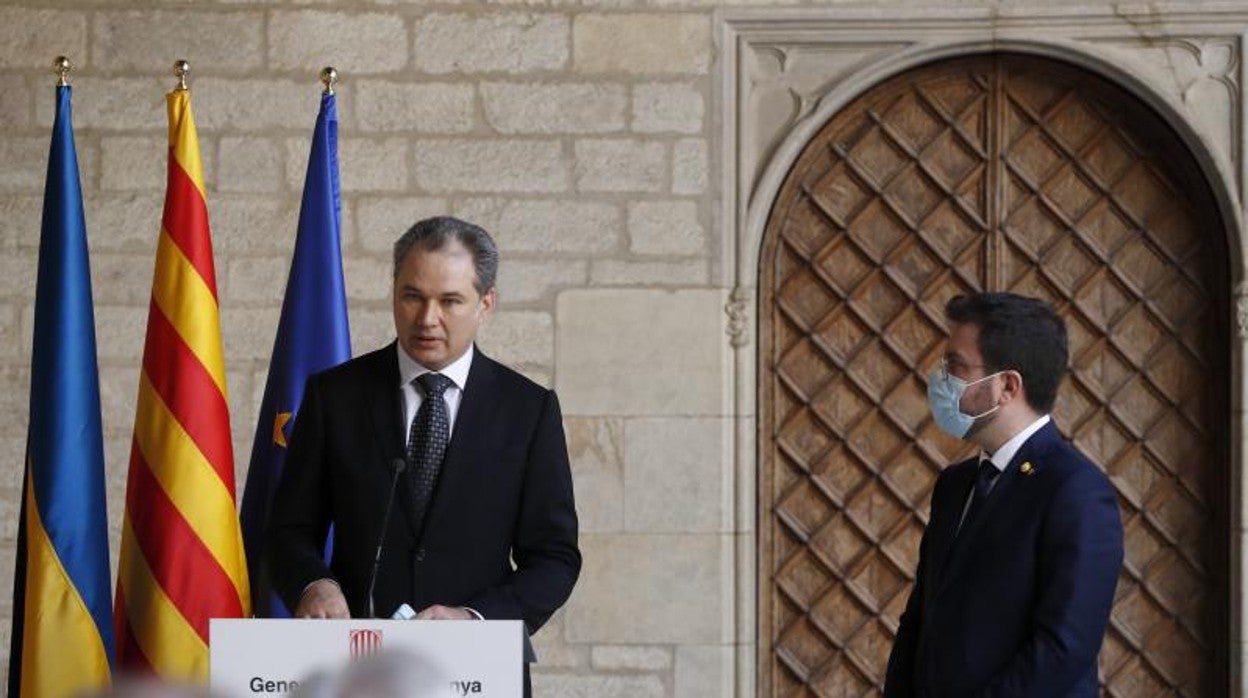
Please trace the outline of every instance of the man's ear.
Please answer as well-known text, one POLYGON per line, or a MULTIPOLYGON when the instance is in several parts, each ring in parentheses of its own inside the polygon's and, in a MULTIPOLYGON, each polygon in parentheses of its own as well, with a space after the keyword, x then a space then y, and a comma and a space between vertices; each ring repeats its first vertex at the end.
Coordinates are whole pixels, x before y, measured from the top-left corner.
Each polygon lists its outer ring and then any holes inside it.
POLYGON ((481 297, 479 306, 479 310, 481 314, 481 319, 483 320, 488 317, 493 311, 497 299, 496 290, 492 288, 481 297))
POLYGON ((1024 388, 1021 374, 1018 371, 1010 370, 1002 374, 1004 384, 1003 389, 1003 396, 1007 396, 1011 400, 1024 398, 1024 388))

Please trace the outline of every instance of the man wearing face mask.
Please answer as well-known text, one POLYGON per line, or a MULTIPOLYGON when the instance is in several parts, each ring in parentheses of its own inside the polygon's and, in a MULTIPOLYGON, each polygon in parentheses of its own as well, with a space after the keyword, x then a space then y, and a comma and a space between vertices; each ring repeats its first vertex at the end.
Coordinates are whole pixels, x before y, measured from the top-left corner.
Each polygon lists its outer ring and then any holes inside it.
POLYGON ((885 697, 1097 697, 1097 657, 1107 625, 1123 553, 1123 533, 1114 490, 1102 472, 1060 436, 1049 415, 1068 360, 1066 327, 1050 306, 1038 300, 1005 293, 987 293, 953 298, 945 308, 952 330, 942 363, 929 380, 929 400, 935 421, 943 431, 979 446, 979 456, 944 469, 935 485, 912 593, 900 622, 887 670, 885 697))
POLYGON ((420 220, 394 244, 393 309, 397 341, 308 379, 270 517, 268 561, 276 590, 299 618, 389 617, 405 603, 418 613, 418 618, 440 620, 519 619, 532 634, 568 599, 581 566, 571 478, 559 404, 555 394, 485 356, 474 344, 478 329, 494 307, 498 252, 492 238, 480 227, 450 217, 420 220), (322 553, 331 523, 334 529, 333 559, 326 565, 322 553))

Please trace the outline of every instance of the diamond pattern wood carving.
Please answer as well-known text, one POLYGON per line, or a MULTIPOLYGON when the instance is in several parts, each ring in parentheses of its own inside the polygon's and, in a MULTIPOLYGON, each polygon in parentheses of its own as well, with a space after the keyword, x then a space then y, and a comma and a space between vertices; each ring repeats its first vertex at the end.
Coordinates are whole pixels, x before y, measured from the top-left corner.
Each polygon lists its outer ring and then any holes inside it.
POLYGON ((936 364, 947 329, 942 310, 949 297, 977 289, 1007 290, 1050 299, 1068 321, 1072 371, 1062 387, 1054 417, 1063 433, 1106 471, 1117 488, 1126 531, 1126 561, 1099 667, 1106 696, 1217 695, 1226 692, 1229 415, 1227 245, 1206 183, 1177 136, 1143 103, 1103 80, 1055 61, 1017 56, 986 56, 923 67, 887 81, 839 112, 811 141, 788 176, 770 216, 762 264, 761 417, 764 463, 760 480, 760 686, 764 695, 878 696, 894 631, 912 580, 932 487, 941 467, 970 453, 963 445, 938 433, 927 408, 925 378, 936 364))

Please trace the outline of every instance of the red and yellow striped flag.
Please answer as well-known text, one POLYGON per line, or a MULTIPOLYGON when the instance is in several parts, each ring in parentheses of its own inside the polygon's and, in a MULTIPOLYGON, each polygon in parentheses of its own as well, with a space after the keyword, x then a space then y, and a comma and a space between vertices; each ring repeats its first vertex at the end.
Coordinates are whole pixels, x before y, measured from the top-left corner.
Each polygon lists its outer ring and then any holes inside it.
POLYGON ((187 90, 178 88, 167 96, 170 142, 166 201, 158 244, 128 478, 115 609, 118 667, 184 680, 205 680, 208 669, 209 618, 250 615, 249 583, 235 500, 233 459, 213 257, 198 143, 187 90))

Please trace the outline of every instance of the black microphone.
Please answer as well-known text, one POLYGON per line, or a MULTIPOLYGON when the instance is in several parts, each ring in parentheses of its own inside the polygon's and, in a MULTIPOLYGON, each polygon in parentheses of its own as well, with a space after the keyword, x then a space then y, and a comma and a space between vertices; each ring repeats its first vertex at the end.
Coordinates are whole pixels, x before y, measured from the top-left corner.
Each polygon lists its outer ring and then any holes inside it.
POLYGON ((406 461, 402 458, 395 458, 389 463, 393 472, 391 485, 375 555, 374 564, 370 578, 368 589, 368 614, 370 618, 376 618, 375 609, 374 590, 379 570, 385 538, 390 519, 399 477, 406 468, 406 461))

